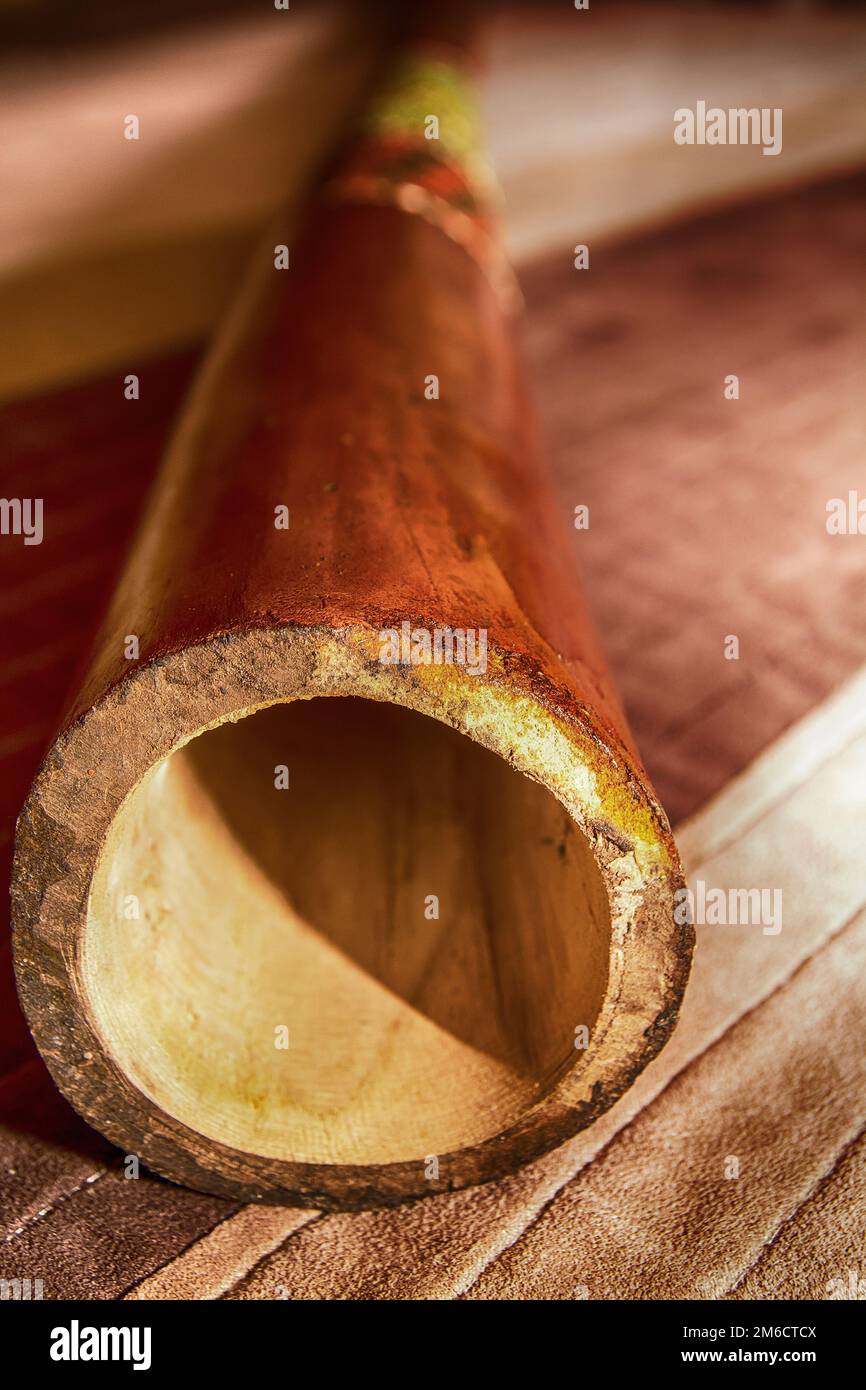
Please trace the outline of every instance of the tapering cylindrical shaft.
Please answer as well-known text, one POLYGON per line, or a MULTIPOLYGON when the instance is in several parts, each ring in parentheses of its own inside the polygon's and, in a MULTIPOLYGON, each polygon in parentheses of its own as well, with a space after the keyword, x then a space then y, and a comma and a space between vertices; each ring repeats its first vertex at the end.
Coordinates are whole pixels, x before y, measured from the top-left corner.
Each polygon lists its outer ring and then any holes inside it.
POLYGON ((675 908, 681 875, 671 834, 630 739, 578 587, 570 534, 539 456, 512 327, 519 297, 496 234, 467 68, 450 51, 423 44, 407 50, 291 245, 278 234, 264 246, 186 409, 82 685, 21 815, 14 887, 16 964, 22 1003, 55 1080, 90 1123, 171 1179, 238 1197, 336 1207, 394 1202, 503 1175, 562 1141, 609 1107, 666 1040, 675 1020, 690 963, 691 929, 675 908))

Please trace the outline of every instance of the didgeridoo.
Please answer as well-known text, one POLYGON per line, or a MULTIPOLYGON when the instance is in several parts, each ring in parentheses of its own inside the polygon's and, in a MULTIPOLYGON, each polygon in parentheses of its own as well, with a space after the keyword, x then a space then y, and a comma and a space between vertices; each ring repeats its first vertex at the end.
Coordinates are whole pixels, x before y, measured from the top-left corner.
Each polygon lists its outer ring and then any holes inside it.
POLYGON ((469 63, 452 50, 416 42, 403 55, 365 115, 361 136, 323 183, 297 242, 267 244, 191 396, 78 694, 37 777, 19 823, 14 883, 15 960, 20 993, 35 1039, 59 1087, 89 1122, 151 1168, 182 1184, 237 1198, 335 1209, 393 1203, 500 1177, 564 1141, 610 1107, 665 1042, 677 1016, 692 953, 692 929, 678 908, 682 876, 671 833, 635 750, 578 588, 571 531, 540 460, 512 328, 518 296, 490 215, 491 179, 482 165, 469 63))

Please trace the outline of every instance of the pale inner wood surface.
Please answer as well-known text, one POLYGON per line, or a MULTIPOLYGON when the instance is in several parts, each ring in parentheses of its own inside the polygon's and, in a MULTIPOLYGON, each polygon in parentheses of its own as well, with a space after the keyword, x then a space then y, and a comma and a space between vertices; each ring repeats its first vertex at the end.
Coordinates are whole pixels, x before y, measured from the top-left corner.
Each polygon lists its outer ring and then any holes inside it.
POLYGON ((606 988, 610 933, 606 891, 587 843, 553 795, 465 737, 422 715, 361 699, 318 699, 269 708, 200 736, 152 770, 117 815, 93 882, 82 970, 98 1027, 122 1070, 163 1109, 202 1134, 248 1151, 297 1161, 358 1163, 421 1159, 481 1141, 500 1131, 546 1093, 575 1058, 575 1028, 594 1025, 606 988), (288 768, 289 789, 275 787, 275 768, 288 768))

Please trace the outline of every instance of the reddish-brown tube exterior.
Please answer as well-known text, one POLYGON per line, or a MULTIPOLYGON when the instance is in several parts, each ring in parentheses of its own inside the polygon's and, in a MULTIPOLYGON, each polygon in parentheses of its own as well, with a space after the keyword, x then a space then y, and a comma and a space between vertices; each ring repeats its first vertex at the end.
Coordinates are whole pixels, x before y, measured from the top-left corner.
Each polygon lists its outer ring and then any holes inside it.
POLYGON ((83 713, 106 687, 128 676, 123 635, 137 632, 143 661, 193 645, 215 634, 289 622, 338 628, 362 622, 378 630, 409 618, 421 625, 486 626, 506 651, 513 676, 540 696, 592 709, 606 729, 633 750, 578 583, 564 508, 557 507, 539 456, 522 372, 512 337, 488 280, 465 251, 424 220, 392 208, 348 204, 318 208, 284 273, 271 269, 269 248, 262 248, 256 292, 247 300, 243 331, 206 371, 145 523, 146 536, 116 596, 96 659, 70 717, 83 713), (289 506, 291 541, 271 523, 278 503, 289 506), (438 375, 440 399, 425 400, 425 380, 438 375))
POLYGON ((236 1196, 344 1207, 397 1200, 499 1176, 561 1141, 610 1105, 667 1038, 675 1019, 691 958, 691 927, 674 921, 674 895, 682 882, 675 847, 642 767, 611 684, 575 573, 573 534, 541 461, 498 259, 486 259, 489 232, 455 239, 447 218, 358 197, 357 187, 338 179, 327 187, 290 250, 290 269, 276 269, 272 239, 260 249, 244 292, 194 391, 77 695, 21 818, 15 887, 18 984, 35 1036, 59 1084, 92 1123, 173 1179, 236 1196), (374 698, 398 699, 478 737, 545 784, 572 808, 624 913, 615 930, 617 993, 610 995, 606 1034, 581 1091, 570 1081, 506 1135, 443 1158, 441 1181, 422 1180, 415 1165, 326 1169, 261 1160, 207 1143, 161 1113, 120 1073, 93 1029, 76 971, 77 950, 95 858, 117 806, 142 774, 188 735, 248 705, 311 690, 311 651, 323 633, 348 652, 356 675, 334 678, 334 693, 359 689, 360 671, 375 673, 375 635, 408 619, 415 627, 488 629, 491 657, 486 683, 515 715, 502 739, 477 727, 464 677, 448 671, 435 684, 410 667, 374 698), (543 718, 589 771, 593 797, 575 811, 565 765, 549 766, 514 734, 527 710, 543 718), (274 527, 274 509, 289 507, 289 531, 274 527), (138 636, 140 660, 127 660, 125 638, 138 636), (431 376, 438 377, 438 399, 424 393, 431 376))

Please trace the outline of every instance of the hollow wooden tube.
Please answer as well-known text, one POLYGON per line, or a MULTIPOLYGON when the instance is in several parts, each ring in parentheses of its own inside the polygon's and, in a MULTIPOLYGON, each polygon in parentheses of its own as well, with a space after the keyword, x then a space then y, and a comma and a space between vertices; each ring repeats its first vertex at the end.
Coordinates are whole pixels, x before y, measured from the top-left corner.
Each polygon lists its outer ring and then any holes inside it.
POLYGON ((37 1043, 57 1083, 82 1115, 126 1151, 175 1181, 230 1197, 342 1209, 390 1203, 497 1178, 559 1144, 608 1109, 665 1042, 678 1014, 693 942, 678 905, 682 879, 674 842, 625 725, 574 570, 575 540, 540 459, 512 328, 514 293, 486 210, 457 155, 374 129, 359 152, 325 184, 283 271, 265 246, 187 406, 79 692, 39 773, 19 822, 14 882, 14 949, 20 995, 37 1043))

